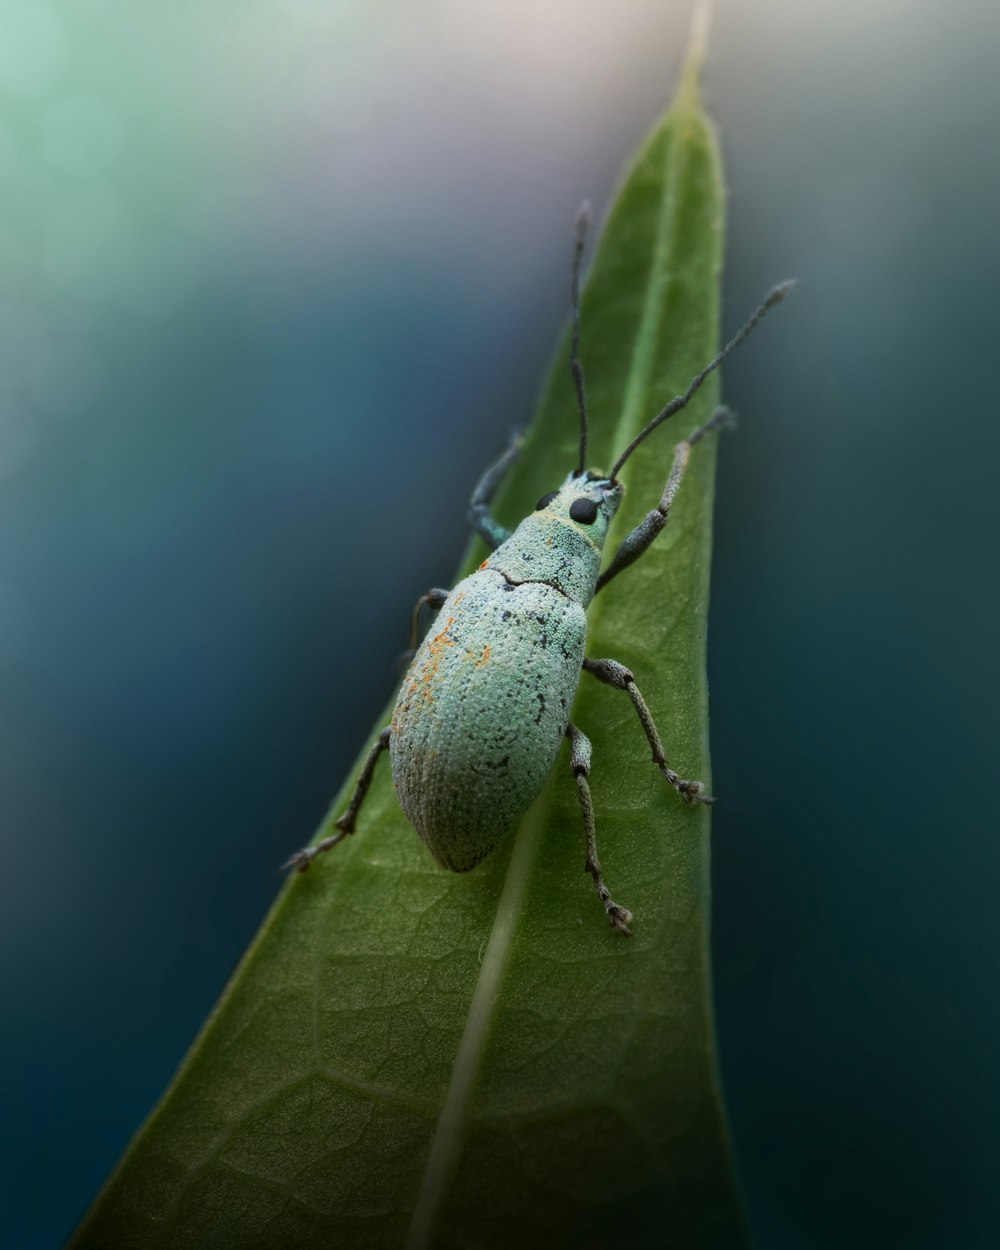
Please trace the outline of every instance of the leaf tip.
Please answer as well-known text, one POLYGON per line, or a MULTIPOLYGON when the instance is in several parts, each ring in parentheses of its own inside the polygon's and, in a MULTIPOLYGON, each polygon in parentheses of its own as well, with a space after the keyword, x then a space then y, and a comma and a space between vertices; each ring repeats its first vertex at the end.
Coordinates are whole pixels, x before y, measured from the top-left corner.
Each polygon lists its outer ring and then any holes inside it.
POLYGON ((712 0, 696 0, 691 19, 678 96, 692 106, 698 103, 700 82, 707 51, 712 12, 712 0))

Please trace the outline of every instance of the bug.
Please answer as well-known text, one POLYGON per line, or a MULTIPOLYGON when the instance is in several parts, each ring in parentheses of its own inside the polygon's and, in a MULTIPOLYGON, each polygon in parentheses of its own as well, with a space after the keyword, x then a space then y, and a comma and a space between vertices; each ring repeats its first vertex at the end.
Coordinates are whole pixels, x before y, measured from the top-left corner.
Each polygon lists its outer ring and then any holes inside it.
POLYGON ((618 475, 634 451, 658 426, 686 406, 705 380, 789 291, 790 281, 773 288, 736 334, 693 379, 685 392, 666 404, 619 455, 609 473, 586 467, 588 427, 584 374, 580 356, 580 271, 590 211, 584 204, 578 215, 571 276, 572 331, 569 361, 580 419, 580 458, 561 486, 540 498, 534 511, 511 532, 493 517, 489 506, 521 447, 519 435, 482 475, 469 502, 468 520, 492 551, 476 571, 450 589, 431 588, 417 603, 412 617, 411 648, 415 645, 420 615, 425 606, 440 613, 413 657, 400 688, 389 727, 383 729, 367 757, 346 811, 334 824, 338 832, 294 854, 285 866, 306 872, 315 858, 353 833, 379 757, 388 749, 395 789, 403 811, 440 867, 462 873, 476 867, 515 829, 547 779, 565 737, 570 743, 570 767, 578 788, 587 851, 586 867, 613 929, 629 937, 633 914, 614 900, 602 876, 590 786, 591 742, 569 717, 579 681, 585 672, 629 696, 663 778, 686 803, 713 803, 701 781, 682 779, 671 767, 651 713, 630 670, 616 660, 586 657, 586 609, 592 598, 647 550, 665 527, 693 448, 706 434, 733 426, 734 414, 724 407, 677 445, 662 497, 640 524, 623 538, 603 572, 601 566, 607 533, 625 492, 618 475))

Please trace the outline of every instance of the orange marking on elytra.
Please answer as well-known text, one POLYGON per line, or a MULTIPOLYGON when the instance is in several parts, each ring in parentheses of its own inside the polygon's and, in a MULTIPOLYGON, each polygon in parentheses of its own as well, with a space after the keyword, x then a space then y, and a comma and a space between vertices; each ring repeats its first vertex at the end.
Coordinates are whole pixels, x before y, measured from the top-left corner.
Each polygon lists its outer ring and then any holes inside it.
POLYGON ((447 637, 449 629, 454 622, 455 617, 451 616, 448 620, 443 629, 431 639, 428 645, 429 650, 433 650, 440 645, 455 645, 454 640, 447 637))
POLYGON ((491 654, 491 649, 489 644, 486 644, 479 659, 475 661, 475 666, 478 668, 484 667, 489 662, 491 654))
POLYGON ((425 702, 430 703, 434 701, 433 688, 437 678, 438 672, 445 647, 451 647, 456 645, 455 641, 447 635, 455 619, 452 615, 448 620, 443 629, 426 643, 426 652, 419 676, 423 688, 422 692, 425 702))

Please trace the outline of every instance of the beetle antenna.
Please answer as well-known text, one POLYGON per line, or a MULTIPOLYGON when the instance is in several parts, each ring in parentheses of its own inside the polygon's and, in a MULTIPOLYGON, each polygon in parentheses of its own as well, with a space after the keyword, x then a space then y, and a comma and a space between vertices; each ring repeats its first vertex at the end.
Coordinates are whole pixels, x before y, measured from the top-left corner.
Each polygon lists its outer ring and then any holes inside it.
POLYGON ((614 465, 610 473, 610 480, 614 482, 627 459, 643 440, 660 424, 685 407, 709 375, 742 343, 768 311, 783 300, 796 283, 794 279, 780 283, 769 292, 736 334, 721 350, 713 360, 696 375, 685 392, 671 400, 640 432, 625 449, 614 465))
POLYGON ((591 221, 591 207, 588 201, 584 201, 578 210, 576 220, 576 233, 572 266, 571 289, 572 317, 572 333, 570 357, 570 368, 575 387, 580 418, 580 446, 579 461, 575 476, 581 476, 585 473, 588 434, 588 423, 583 366, 579 358, 580 328, 580 309, 579 276, 586 237, 591 221))

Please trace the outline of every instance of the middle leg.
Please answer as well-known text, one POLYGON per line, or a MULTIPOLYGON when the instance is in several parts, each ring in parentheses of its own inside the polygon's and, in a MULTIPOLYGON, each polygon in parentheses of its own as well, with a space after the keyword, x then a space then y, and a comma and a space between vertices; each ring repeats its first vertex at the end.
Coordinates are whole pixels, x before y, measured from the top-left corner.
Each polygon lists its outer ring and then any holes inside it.
POLYGON ((670 767, 659 735, 649 709, 636 685, 632 672, 619 662, 608 659, 584 659, 583 668, 601 681, 629 694, 652 750, 653 761, 669 784, 675 788, 689 804, 696 802, 711 803, 715 801, 713 797, 705 793, 705 785, 700 781, 683 779, 670 767))
POLYGON ((451 592, 445 588, 432 588, 417 601, 411 617, 411 625, 408 650, 406 655, 409 659, 416 650, 419 630, 421 611, 426 606, 435 612, 442 607, 451 592))

